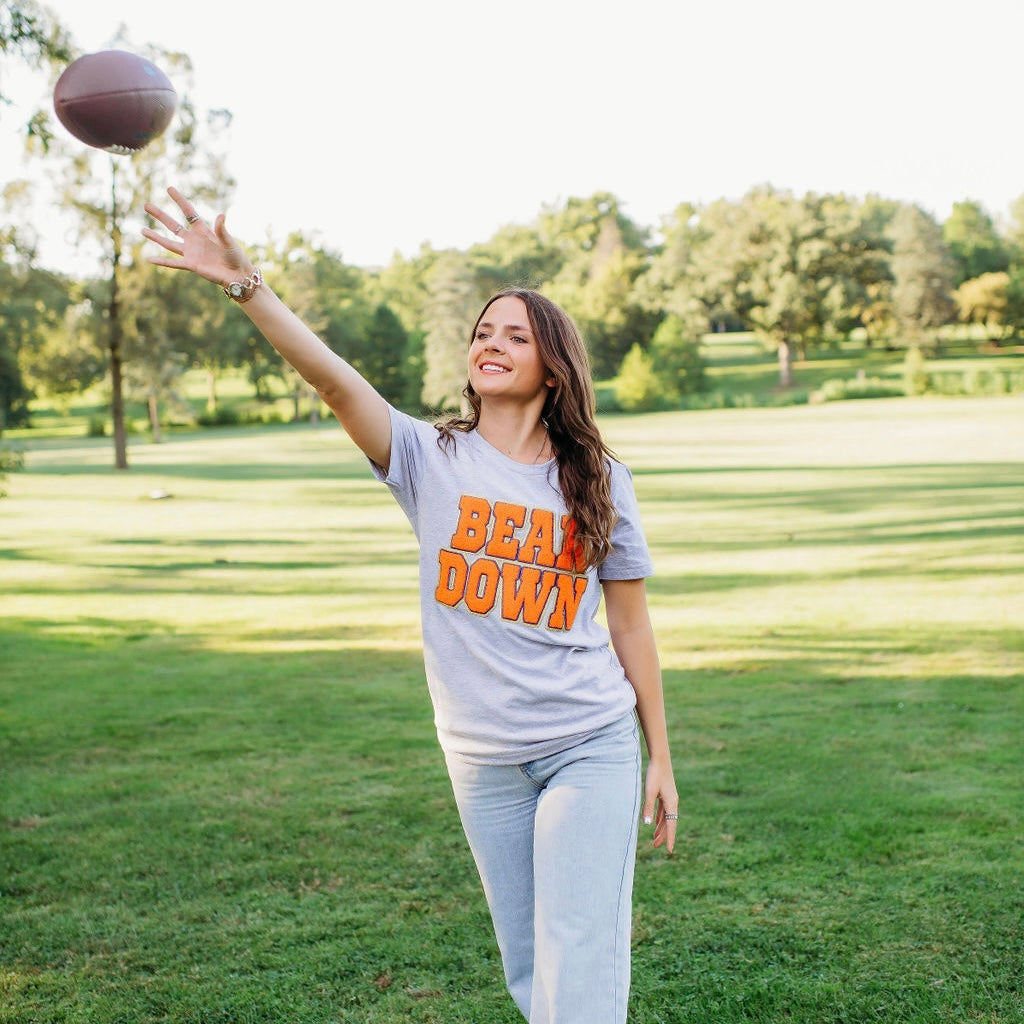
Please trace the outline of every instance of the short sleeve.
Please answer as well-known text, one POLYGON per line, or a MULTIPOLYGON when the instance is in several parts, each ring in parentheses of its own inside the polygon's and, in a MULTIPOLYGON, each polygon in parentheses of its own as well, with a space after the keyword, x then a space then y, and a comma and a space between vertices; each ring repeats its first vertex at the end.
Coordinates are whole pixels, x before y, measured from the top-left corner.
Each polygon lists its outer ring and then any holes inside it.
POLYGON ((612 461, 611 466, 612 499, 619 517, 611 536, 612 550, 598 568, 599 580, 622 580, 647 578, 655 573, 641 521, 631 473, 623 464, 612 461))
POLYGON ((412 524, 416 528, 418 508, 418 483, 422 476, 424 461, 424 446, 435 441, 437 432, 429 425, 389 406, 392 432, 390 465, 386 474, 379 465, 370 460, 369 464, 373 475, 388 487, 412 524))

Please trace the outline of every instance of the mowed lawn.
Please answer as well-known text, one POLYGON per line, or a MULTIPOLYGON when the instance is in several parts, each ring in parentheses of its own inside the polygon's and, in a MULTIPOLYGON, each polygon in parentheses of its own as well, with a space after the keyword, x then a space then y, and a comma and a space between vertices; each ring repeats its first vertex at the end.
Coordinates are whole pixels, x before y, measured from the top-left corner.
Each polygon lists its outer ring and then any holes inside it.
MULTIPOLYGON (((114 473, 109 441, 38 441, 0 503, 0 1022, 225 1022, 511 1024, 520 1018, 503 990, 498 954, 436 746, 420 660, 414 539, 403 517, 335 426, 192 434, 132 448, 130 472, 114 473)), ((1022 1022, 1024 1013, 1024 404, 1022 398, 866 401, 779 409, 677 413, 606 419, 606 436, 633 472, 659 574, 648 585, 662 656, 682 809, 677 855, 669 860, 642 836, 636 884, 632 1024, 668 1022, 1022 1022)))

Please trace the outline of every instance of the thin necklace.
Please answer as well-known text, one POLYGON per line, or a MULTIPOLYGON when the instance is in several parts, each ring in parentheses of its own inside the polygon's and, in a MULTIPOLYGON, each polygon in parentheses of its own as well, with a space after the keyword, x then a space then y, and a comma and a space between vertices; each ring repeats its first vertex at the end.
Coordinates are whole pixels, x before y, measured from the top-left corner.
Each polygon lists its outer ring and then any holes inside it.
MULTIPOLYGON (((541 445, 533 459, 529 464, 531 465, 535 465, 543 461, 541 457, 550 440, 545 426, 544 434, 541 445)), ((506 449, 505 452, 509 458, 513 458, 511 449, 506 449)))
POLYGON ((549 439, 546 427, 540 448, 533 461, 534 465, 544 460, 541 457, 548 444, 549 439))

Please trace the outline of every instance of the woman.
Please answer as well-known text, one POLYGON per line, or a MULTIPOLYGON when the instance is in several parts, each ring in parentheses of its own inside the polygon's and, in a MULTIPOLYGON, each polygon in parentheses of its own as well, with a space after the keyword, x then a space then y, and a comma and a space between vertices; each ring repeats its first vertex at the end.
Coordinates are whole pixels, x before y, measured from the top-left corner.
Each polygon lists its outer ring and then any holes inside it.
POLYGON ((609 455, 595 424, 593 393, 584 346, 572 321, 558 306, 531 290, 503 292, 489 300, 474 327, 468 357, 470 415, 431 426, 391 408, 366 380, 322 342, 276 297, 226 229, 222 214, 210 228, 177 189, 168 190, 186 223, 150 203, 145 210, 172 233, 142 232, 168 252, 150 262, 193 272, 224 287, 282 356, 315 388, 405 511, 418 537, 425 666, 440 740, 463 824, 486 894, 510 992, 530 1024, 624 1024, 629 986, 631 894, 639 808, 657 846, 674 847, 678 802, 669 749, 659 664, 643 582, 652 570, 628 470, 609 455), (638 720, 650 760, 641 795, 638 720), (595 619, 603 591, 607 631, 595 619))

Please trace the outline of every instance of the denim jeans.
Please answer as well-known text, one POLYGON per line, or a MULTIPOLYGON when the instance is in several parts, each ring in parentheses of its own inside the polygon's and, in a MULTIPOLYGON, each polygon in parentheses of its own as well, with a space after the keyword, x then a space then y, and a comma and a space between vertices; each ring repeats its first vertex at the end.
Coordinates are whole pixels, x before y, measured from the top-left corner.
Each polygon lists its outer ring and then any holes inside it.
POLYGON ((448 753, 446 760, 461 819, 480 875, 492 918, 509 991, 530 1024, 625 1024, 629 988, 632 889, 640 798, 640 756, 637 720, 632 712, 570 749, 520 765, 485 765, 448 753))

